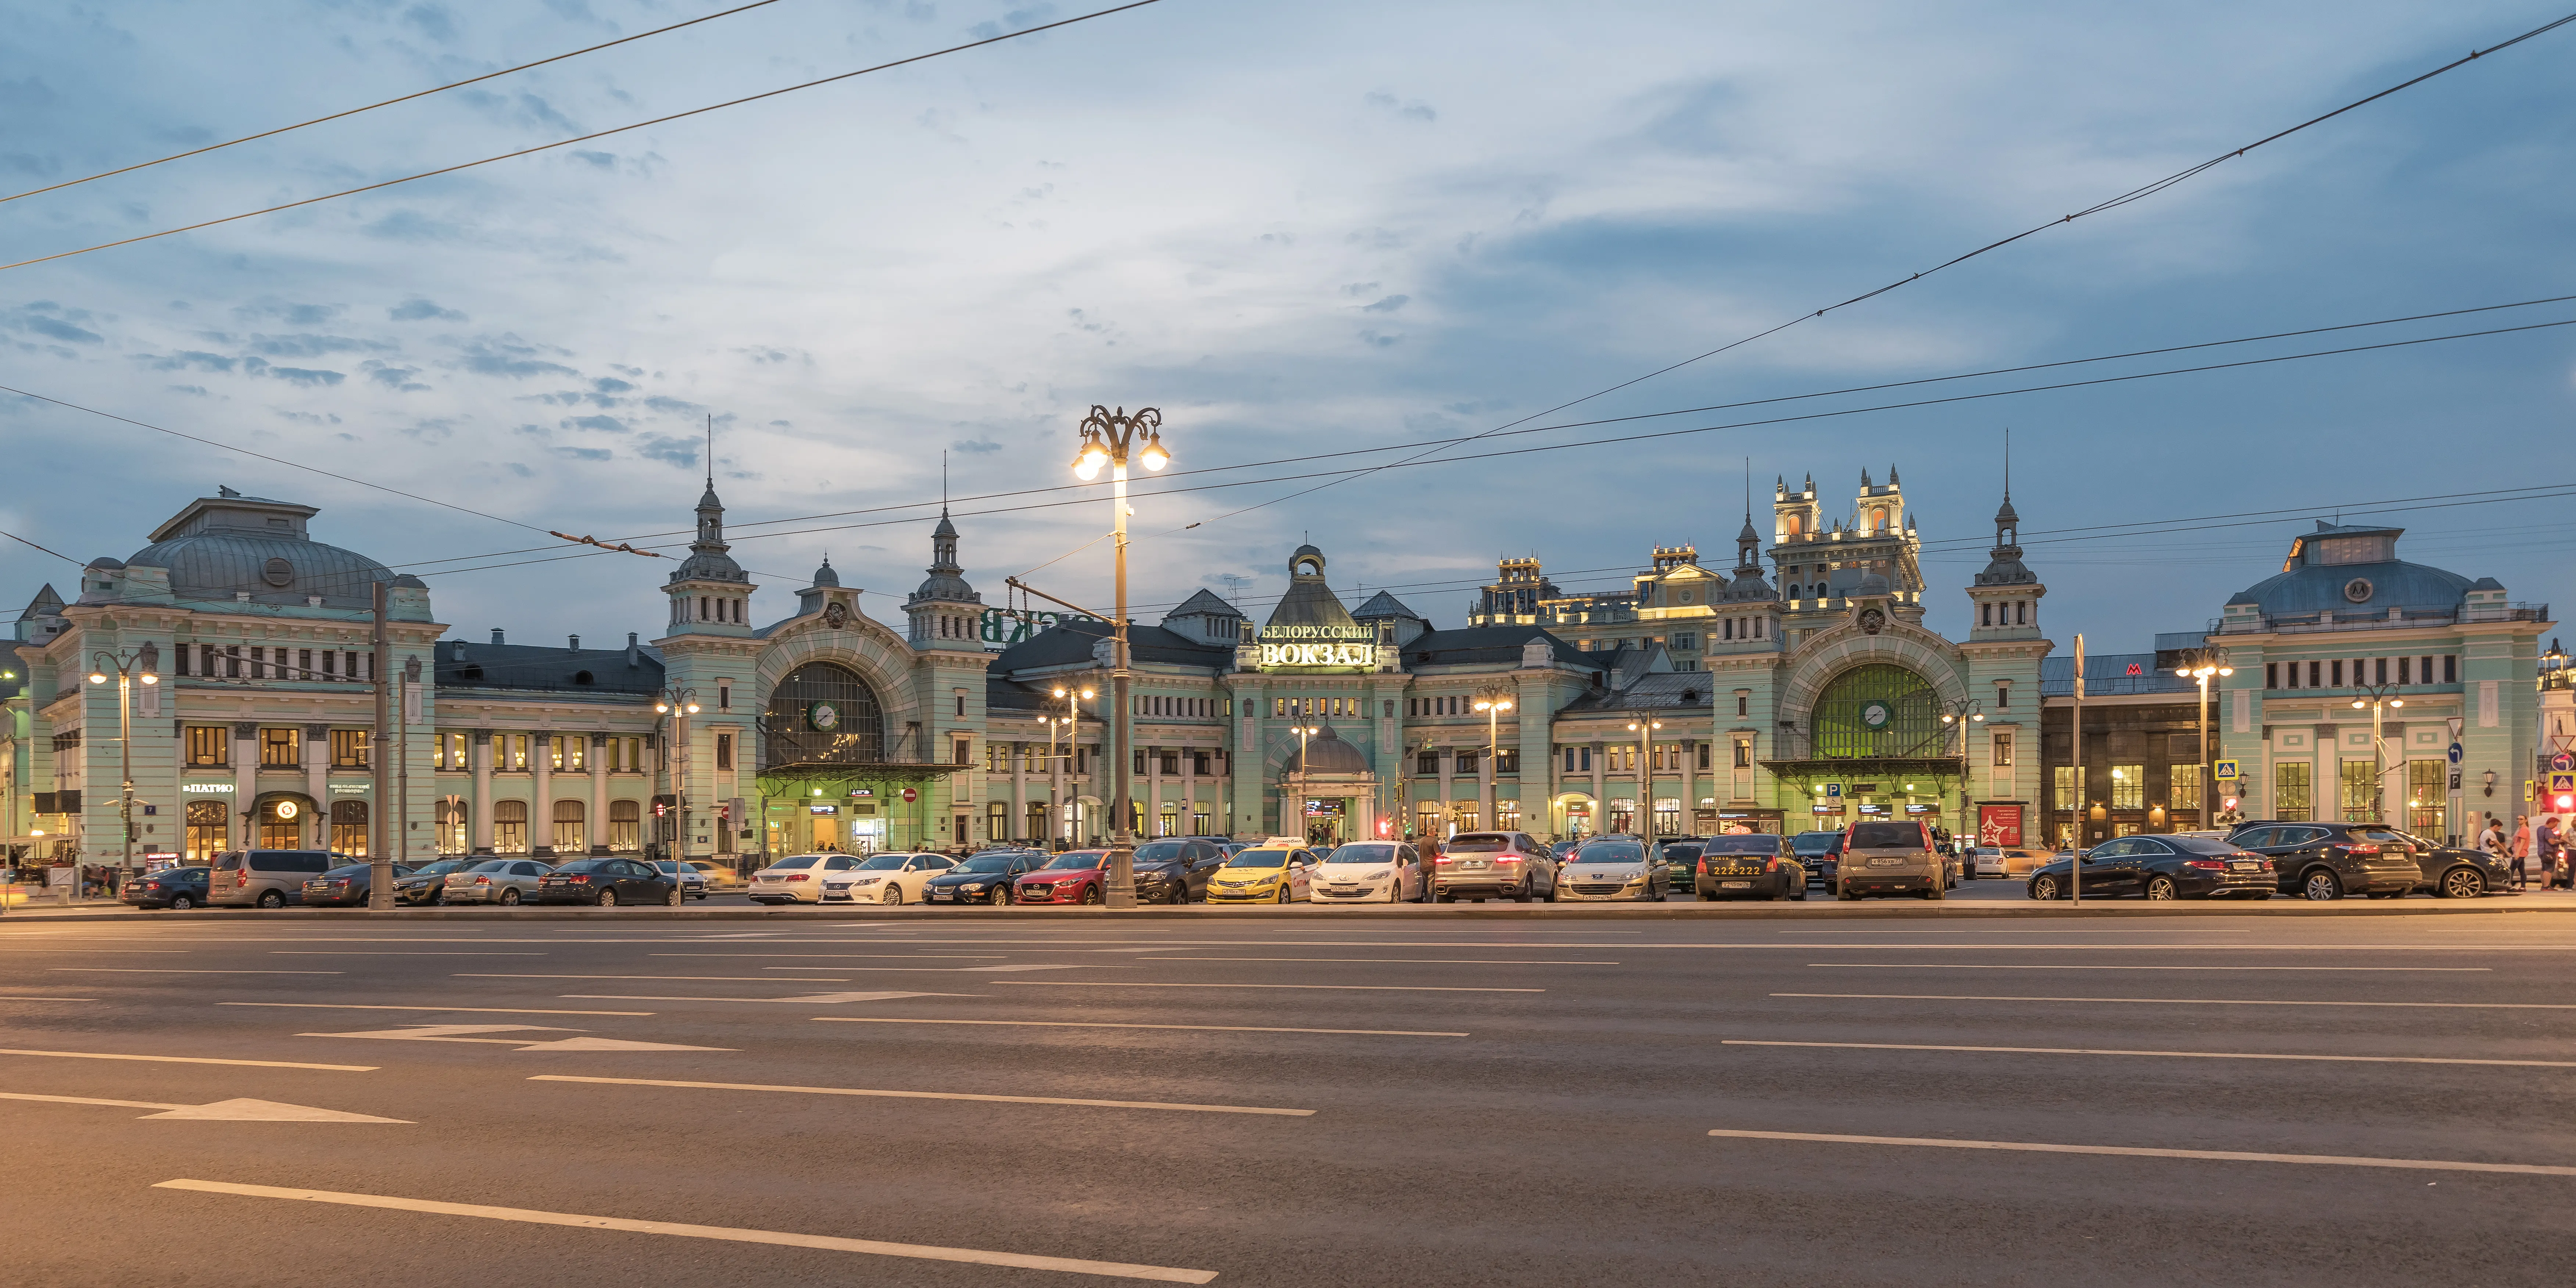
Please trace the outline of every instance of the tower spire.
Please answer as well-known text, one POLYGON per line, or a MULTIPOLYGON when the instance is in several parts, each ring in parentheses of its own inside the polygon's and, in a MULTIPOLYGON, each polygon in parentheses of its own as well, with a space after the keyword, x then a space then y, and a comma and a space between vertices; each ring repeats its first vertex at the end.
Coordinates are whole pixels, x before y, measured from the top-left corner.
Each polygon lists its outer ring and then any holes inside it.
POLYGON ((708 491, 712 492, 712 416, 711 412, 707 415, 706 430, 706 457, 705 462, 708 491))

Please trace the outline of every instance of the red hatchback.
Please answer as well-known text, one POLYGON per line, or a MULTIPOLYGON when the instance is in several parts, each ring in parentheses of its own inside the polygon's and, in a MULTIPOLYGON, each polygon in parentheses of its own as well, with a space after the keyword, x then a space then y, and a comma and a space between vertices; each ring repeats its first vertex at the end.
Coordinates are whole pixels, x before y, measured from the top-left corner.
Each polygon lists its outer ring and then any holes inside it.
POLYGON ((1048 904, 1098 904, 1104 901, 1106 870, 1112 852, 1108 850, 1076 850, 1057 855, 1041 867, 1019 876, 1014 887, 1016 901, 1023 903, 1048 904))

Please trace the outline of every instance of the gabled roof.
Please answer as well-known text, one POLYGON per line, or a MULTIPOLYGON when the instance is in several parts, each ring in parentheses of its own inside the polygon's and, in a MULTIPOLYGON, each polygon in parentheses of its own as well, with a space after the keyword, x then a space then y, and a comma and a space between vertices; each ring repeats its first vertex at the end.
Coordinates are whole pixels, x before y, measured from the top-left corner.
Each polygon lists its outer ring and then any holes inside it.
POLYGON ((456 641, 441 641, 435 651, 435 683, 440 687, 603 693, 624 696, 648 696, 660 690, 664 679, 664 665, 654 651, 639 648, 637 665, 629 667, 626 648, 577 650, 538 645, 466 644, 462 661, 457 659, 456 641))
MULTIPOLYGON (((1114 633, 1112 623, 1093 619, 1079 619, 1059 623, 992 657, 987 673, 1005 675, 1054 667, 1091 665, 1095 642, 1114 633)), ((1167 628, 1130 623, 1129 631, 1130 651, 1135 662, 1214 668, 1230 667, 1234 654, 1230 647, 1201 644, 1167 628)))
POLYGON ((1641 675, 1622 687, 1591 690, 1559 710, 1561 715, 1626 710, 1684 710, 1709 708, 1712 704, 1715 679, 1710 673, 1664 671, 1641 675))
POLYGON ((25 621, 60 615, 65 603, 54 587, 48 583, 43 585, 18 620, 25 621))
POLYGON ((1598 667, 1598 659, 1609 655, 1585 653, 1536 625, 1515 624, 1428 631, 1403 647, 1403 662, 1407 671, 1429 666, 1500 662, 1519 663, 1524 645, 1535 639, 1543 639, 1550 645, 1553 658, 1579 666, 1598 667))
POLYGON ((1202 587, 1165 616, 1165 620, 1186 616, 1209 616, 1242 619, 1245 615, 1229 603, 1202 587))
POLYGON ((1390 592, 1382 590, 1351 614, 1354 620, 1371 620, 1385 618, 1404 618, 1428 623, 1426 619, 1393 597, 1390 592))

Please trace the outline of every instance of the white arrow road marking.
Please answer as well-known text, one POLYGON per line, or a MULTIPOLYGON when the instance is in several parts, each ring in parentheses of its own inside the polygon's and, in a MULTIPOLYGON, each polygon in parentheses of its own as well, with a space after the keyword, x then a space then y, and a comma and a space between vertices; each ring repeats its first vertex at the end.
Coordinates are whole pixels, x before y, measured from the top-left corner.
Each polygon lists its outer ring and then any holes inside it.
POLYGON ((200 1106, 95 1098, 0 1092, 0 1099, 160 1110, 164 1112, 143 1115, 143 1120, 246 1121, 289 1122, 360 1122, 410 1125, 408 1121, 253 1099, 233 1099, 200 1106))
POLYGON ((2576 1176, 2576 1167, 2567 1166, 2224 1151, 2212 1151, 1929 1138, 1915 1138, 1716 1129, 1707 1133, 1713 1137, 1762 1140, 1987 1150, 2366 1167, 2420 1170, 2464 1171, 2563 1176, 2576 1176))
POLYGON ((717 1090, 777 1092, 845 1096, 952 1100, 982 1102, 1228 1113, 1274 1116, 1312 1116, 1318 1111, 1302 1109, 1050 1097, 876 1089, 854 1089, 804 1086, 559 1075, 533 1075, 530 1080, 717 1090))
POLYGON ((1217 1277, 1216 1272, 1132 1264, 740 1228, 708 1226, 360 1194, 185 1179, 160 1182, 154 1188, 347 1205, 361 1207, 600 1230, 607 1230, 1076 1273, 1161 1282, 1205 1284, 1217 1277))
POLYGON ((836 992, 777 997, 741 997, 642 995, 561 995, 567 998, 579 1000, 676 1000, 763 1003, 835 1004, 932 996, 976 996, 970 994, 888 991, 873 992, 836 992))
POLYGON ((535 1041, 525 1037, 479 1037, 472 1034, 553 1032, 582 1033, 578 1030, 527 1025, 422 1025, 391 1029, 337 1033, 307 1033, 297 1035, 308 1037, 381 1039, 510 1045, 519 1051, 730 1051, 735 1049, 631 1041, 587 1036, 535 1041))
POLYGON ((117 1053, 89 1053, 65 1051, 22 1049, 0 1049, 0 1055, 201 1064, 338 1071, 374 1071, 378 1066, 365 1066, 219 1058, 190 1057, 117 1053))

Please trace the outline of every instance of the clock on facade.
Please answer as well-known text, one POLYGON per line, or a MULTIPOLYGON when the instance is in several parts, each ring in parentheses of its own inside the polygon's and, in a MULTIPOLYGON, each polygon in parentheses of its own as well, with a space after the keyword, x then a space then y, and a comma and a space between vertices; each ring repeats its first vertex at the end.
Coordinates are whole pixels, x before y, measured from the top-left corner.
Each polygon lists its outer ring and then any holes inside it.
POLYGON ((1885 729, 1892 719, 1892 710, 1886 703, 1875 701, 1864 703, 1859 713, 1862 722, 1868 729, 1877 730, 1885 729))
POLYGON ((820 701, 810 704, 807 710, 808 726, 816 731, 829 732, 836 730, 841 718, 835 703, 820 701))

